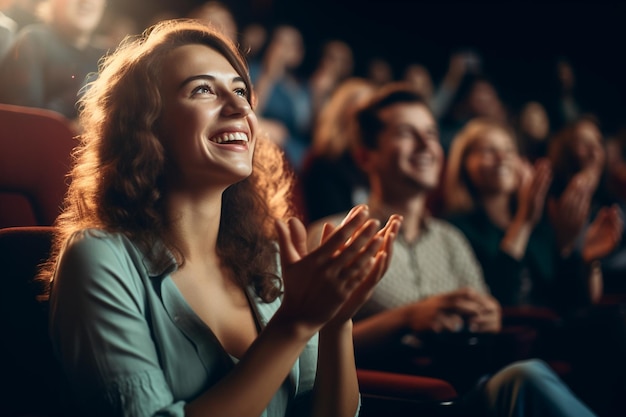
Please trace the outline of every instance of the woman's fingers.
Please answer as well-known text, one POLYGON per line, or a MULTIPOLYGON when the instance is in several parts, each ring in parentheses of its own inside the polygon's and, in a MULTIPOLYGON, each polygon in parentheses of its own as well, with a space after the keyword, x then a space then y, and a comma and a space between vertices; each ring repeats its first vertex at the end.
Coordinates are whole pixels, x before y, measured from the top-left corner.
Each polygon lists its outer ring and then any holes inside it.
POLYGON ((336 251, 340 250, 351 241, 354 234, 369 218, 369 210, 365 204, 354 208, 346 217, 342 222, 327 238, 316 250, 321 259, 329 258, 335 257, 336 251))
POLYGON ((283 265, 288 265, 292 263, 297 262, 300 258, 299 254, 293 243, 291 239, 291 233, 289 227, 281 220, 277 219, 275 222, 275 226, 277 233, 278 237, 278 241, 283 265))
POLYGON ((295 249, 299 255, 299 257, 304 257, 308 253, 307 244, 307 234, 306 229, 302 222, 298 218, 293 217, 288 220, 289 231, 291 236, 291 240, 295 249))
POLYGON ((332 257, 328 259, 326 264, 329 272, 332 276, 337 276, 343 279, 349 279, 357 275, 362 268, 367 262, 369 258, 372 258, 376 254, 383 242, 382 238, 376 235, 379 225, 379 221, 374 219, 370 219, 348 239, 344 245, 337 249, 332 257))
POLYGON ((336 228, 332 225, 328 223, 324 223, 322 230, 320 242, 320 245, 326 242, 335 229, 336 228))

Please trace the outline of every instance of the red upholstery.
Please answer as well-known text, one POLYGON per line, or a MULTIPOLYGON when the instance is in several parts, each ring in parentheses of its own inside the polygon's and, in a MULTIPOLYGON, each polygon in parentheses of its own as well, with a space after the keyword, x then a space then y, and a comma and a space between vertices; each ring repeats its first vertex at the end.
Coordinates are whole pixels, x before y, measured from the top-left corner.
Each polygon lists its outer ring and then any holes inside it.
POLYGON ((74 139, 75 133, 69 121, 63 116, 53 111, 19 106, 0 104, 0 227, 39 225, 52 225, 58 214, 67 188, 66 176, 71 164, 70 154, 76 143, 74 139))
POLYGON ((5 382, 2 389, 5 400, 0 403, 0 415, 17 417, 28 416, 56 416, 59 405, 59 371, 57 363, 54 358, 47 330, 47 306, 37 300, 42 287, 33 281, 38 269, 38 265, 47 258, 51 245, 53 228, 48 226, 20 227, 0 229, 0 258, 2 285, 0 293, 0 322, 2 338, 0 345, 0 373, 5 382))
POLYGON ((449 383, 438 379, 413 375, 365 369, 358 369, 357 374, 359 382, 361 395, 361 404, 360 417, 413 417, 418 416, 422 417, 463 416, 462 410, 458 409, 456 401, 457 392, 449 383))
POLYGON ((502 316, 504 321, 515 322, 523 322, 527 325, 530 321, 537 324, 556 325, 561 319, 558 313, 552 309, 546 307, 528 306, 522 306, 518 307, 502 307, 502 316))
POLYGON ((457 394, 453 386, 445 381, 433 378, 373 370, 358 369, 357 374, 361 393, 392 396, 416 400, 433 401, 449 401, 456 398, 457 394))

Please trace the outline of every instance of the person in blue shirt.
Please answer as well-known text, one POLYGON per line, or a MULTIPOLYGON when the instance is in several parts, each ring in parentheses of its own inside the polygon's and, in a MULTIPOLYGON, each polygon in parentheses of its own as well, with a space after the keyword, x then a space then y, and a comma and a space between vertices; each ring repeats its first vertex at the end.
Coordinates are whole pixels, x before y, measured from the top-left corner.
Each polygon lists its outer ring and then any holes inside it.
POLYGON ((360 403, 353 352, 351 318, 385 272, 401 217, 391 216, 385 226, 370 217, 367 206, 356 206, 339 227, 326 227, 321 245, 307 253, 305 225, 289 214, 288 198, 289 183, 278 148, 259 133, 249 75, 244 61, 231 41, 208 26, 185 20, 163 21, 139 37, 126 42, 104 61, 101 70, 81 101, 81 122, 84 127, 63 215, 59 219, 53 253, 41 276, 50 280, 50 335, 67 383, 70 414, 97 416, 356 416, 360 403))

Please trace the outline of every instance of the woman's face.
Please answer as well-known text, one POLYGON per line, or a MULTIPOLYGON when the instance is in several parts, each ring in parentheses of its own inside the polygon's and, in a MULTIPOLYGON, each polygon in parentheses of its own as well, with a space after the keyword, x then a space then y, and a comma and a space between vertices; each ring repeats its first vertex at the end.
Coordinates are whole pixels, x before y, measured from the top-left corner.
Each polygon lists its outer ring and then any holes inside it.
POLYGON ((160 88, 163 104, 158 133, 166 151, 168 180, 179 189, 200 189, 213 186, 220 187, 228 186, 245 178, 251 174, 253 153, 256 138, 257 120, 247 99, 247 87, 243 79, 224 56, 212 48, 197 43, 175 48, 164 61, 162 81, 160 88))
POLYGON ((604 162, 605 157, 602 142, 602 135, 596 125, 588 121, 581 121, 575 127, 572 141, 570 146, 574 157, 575 157, 580 169, 587 169, 595 166, 600 167, 604 162))
POLYGON ((434 89, 433 82, 429 72, 424 66, 417 64, 408 67, 405 72, 404 79, 412 85, 415 90, 423 96, 428 98, 432 97, 434 89))
POLYGON ((502 104, 498 95, 494 87, 489 82, 483 81, 478 81, 473 86, 468 97, 468 102, 471 113, 476 116, 492 117, 497 118, 502 117, 502 104))
POLYGON ((480 135, 469 145, 464 162, 465 170, 473 186, 481 195, 505 193, 509 194, 516 191, 518 184, 518 171, 520 162, 516 148, 512 138, 505 132, 499 129, 490 129, 480 135))
POLYGON ((549 120, 544 107, 539 102, 530 102, 522 109, 520 116, 520 125, 522 132, 526 134, 530 138, 537 140, 537 141, 546 139, 549 133, 549 120))
POLYGON ((292 27, 280 27, 276 32, 273 38, 271 47, 275 52, 274 57, 279 56, 280 58, 287 68, 294 69, 298 67, 302 62, 304 58, 304 43, 301 35, 299 31, 292 27))

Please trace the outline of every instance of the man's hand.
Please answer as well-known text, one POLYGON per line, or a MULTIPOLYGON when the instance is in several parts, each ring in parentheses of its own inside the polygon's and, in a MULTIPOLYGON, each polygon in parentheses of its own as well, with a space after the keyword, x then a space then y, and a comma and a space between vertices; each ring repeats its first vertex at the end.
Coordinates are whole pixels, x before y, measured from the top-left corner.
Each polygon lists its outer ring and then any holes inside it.
POLYGON ((458 290, 433 296, 407 306, 407 311, 409 315, 409 327, 415 332, 428 331, 440 332, 447 331, 455 332, 460 331, 466 324, 471 332, 498 332, 501 327, 501 315, 499 303, 492 297, 482 294, 470 288, 464 288, 458 290))

